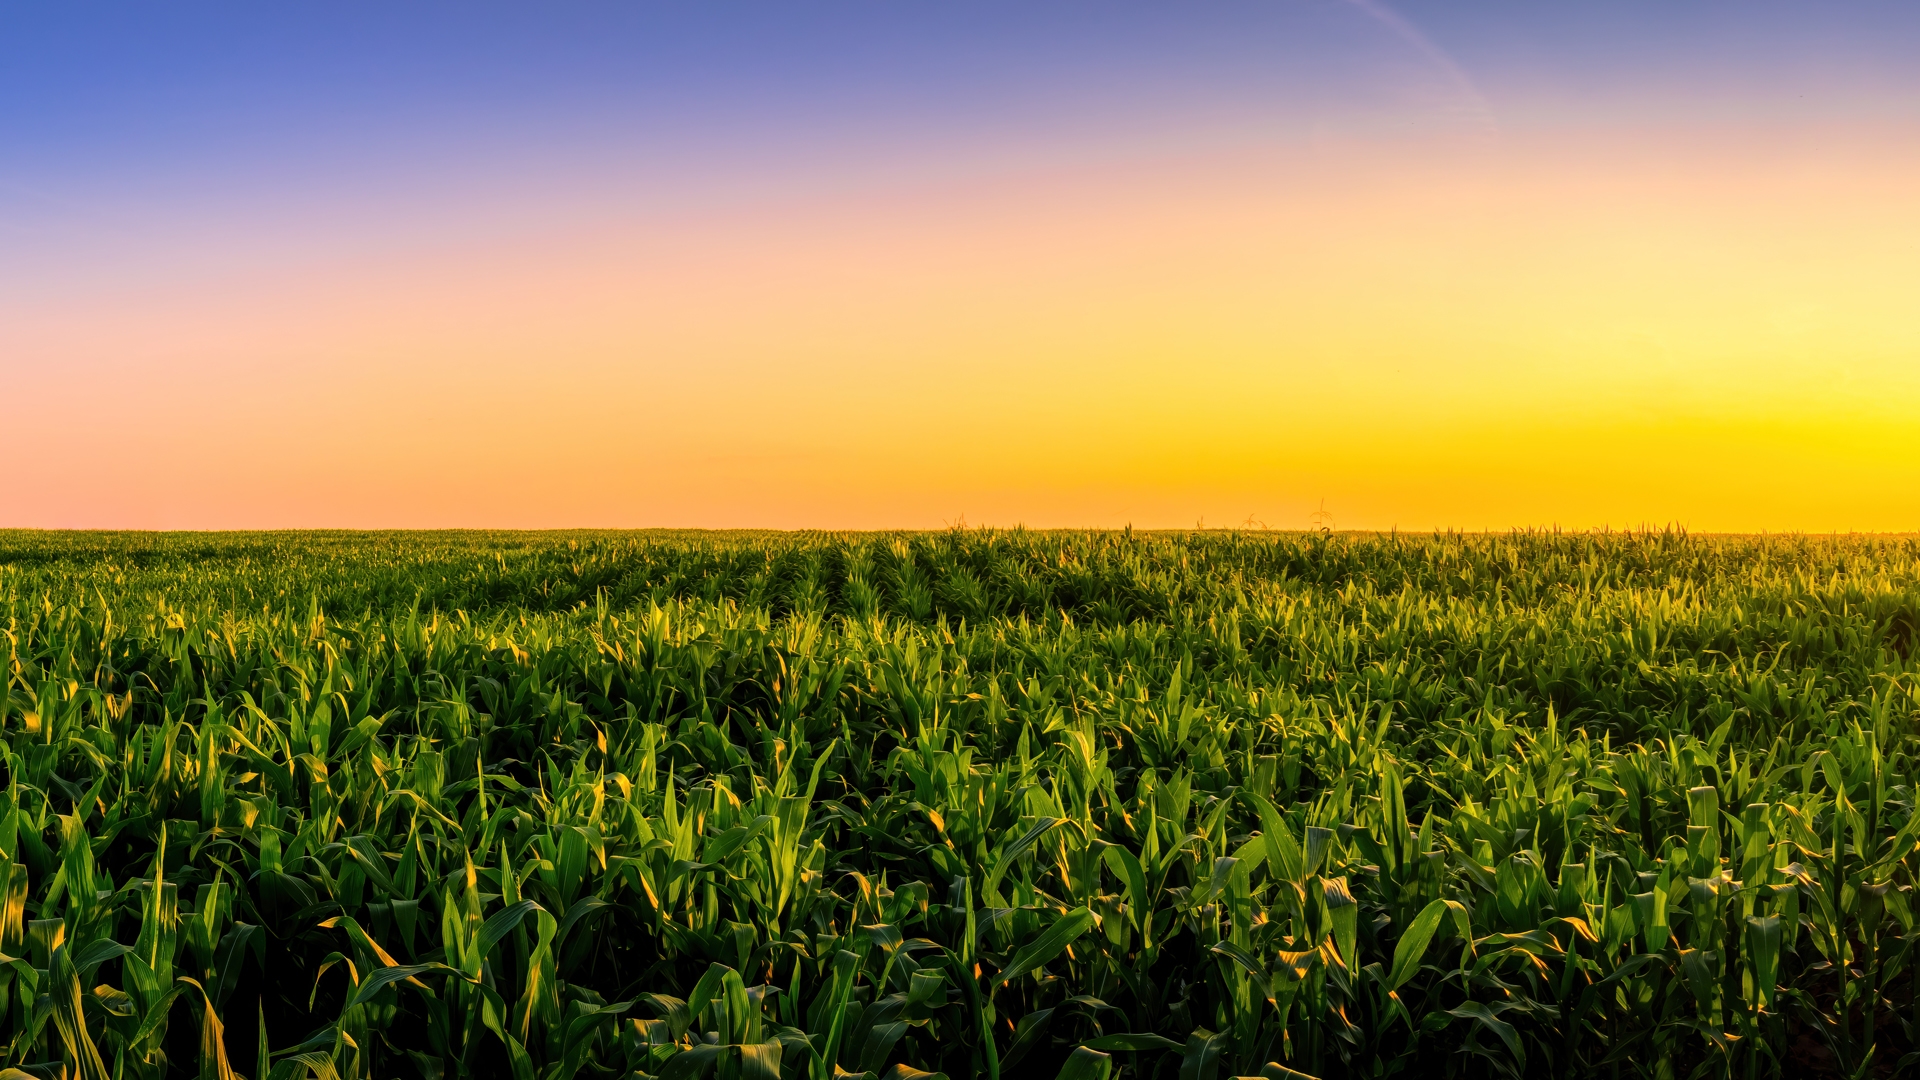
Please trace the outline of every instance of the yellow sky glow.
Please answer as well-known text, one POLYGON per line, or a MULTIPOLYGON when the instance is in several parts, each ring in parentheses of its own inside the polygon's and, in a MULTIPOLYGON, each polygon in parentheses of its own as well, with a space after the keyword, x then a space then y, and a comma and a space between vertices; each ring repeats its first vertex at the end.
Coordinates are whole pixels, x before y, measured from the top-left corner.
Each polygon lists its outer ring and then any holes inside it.
POLYGON ((1341 527, 1625 526, 1676 521, 1699 530, 1909 530, 1920 527, 1920 200, 1920 154, 1869 132, 1742 143, 1456 141, 1445 146, 1351 147, 975 176, 960 182, 877 182, 866 192, 650 211, 644 198, 606 190, 559 223, 444 238, 399 232, 391 243, 280 262, 246 236, 205 237, 205 256, 175 273, 131 275, 9 311, 0 346, 36 358, 33 401, 14 434, 50 450, 43 524, 916 526, 955 521, 1011 525, 1304 525, 1323 499, 1341 527), (130 483, 129 459, 178 483, 130 483))

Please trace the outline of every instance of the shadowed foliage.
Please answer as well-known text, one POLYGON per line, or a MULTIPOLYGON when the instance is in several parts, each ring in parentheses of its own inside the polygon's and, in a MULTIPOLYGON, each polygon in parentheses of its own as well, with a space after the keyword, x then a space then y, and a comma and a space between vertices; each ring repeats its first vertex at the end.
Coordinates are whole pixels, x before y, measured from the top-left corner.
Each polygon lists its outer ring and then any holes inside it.
POLYGON ((1888 538, 1772 539, 1634 535, 1391 536, 952 531, 932 534, 477 533, 0 534, 5 788, 0 797, 0 1063, 5 1078, 606 1078, 1066 1077, 1629 1076, 1891 1075, 1920 1061, 1913 902, 1920 541, 1888 538))

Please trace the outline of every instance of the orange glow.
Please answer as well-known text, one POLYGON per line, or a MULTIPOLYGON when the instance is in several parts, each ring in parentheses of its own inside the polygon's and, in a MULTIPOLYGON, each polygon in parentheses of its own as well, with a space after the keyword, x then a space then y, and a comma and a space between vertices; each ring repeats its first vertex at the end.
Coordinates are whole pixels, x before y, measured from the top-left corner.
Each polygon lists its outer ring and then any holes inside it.
POLYGON ((184 526, 935 526, 961 518, 981 524, 1305 527, 1323 498, 1340 528, 1683 525, 1702 530, 1909 530, 1920 526, 1920 321, 1911 313, 1920 267, 1920 160, 1910 139, 1869 132, 1721 145, 1507 140, 1130 161, 932 181, 876 180, 860 193, 695 203, 668 214, 634 192, 597 191, 566 220, 447 238, 396 227, 390 240, 322 257, 239 234, 199 237, 197 263, 0 301, 0 351, 33 358, 24 393, 8 403, 10 440, 29 448, 35 471, 14 488, 21 524, 184 526))

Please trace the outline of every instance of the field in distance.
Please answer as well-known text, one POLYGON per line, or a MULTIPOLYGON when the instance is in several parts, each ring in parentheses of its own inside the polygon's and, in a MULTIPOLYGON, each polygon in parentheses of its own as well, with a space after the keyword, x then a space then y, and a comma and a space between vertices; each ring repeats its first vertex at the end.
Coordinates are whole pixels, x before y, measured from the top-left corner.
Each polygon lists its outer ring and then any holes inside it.
POLYGON ((1920 1063, 1915 735, 1920 705, 1920 539, 1703 537, 1674 534, 1391 535, 974 531, 930 533, 346 533, 136 534, 0 532, 0 605, 7 657, 0 833, 0 1069, 77 1080, 587 1078, 1223 1077, 1895 1075, 1920 1063))

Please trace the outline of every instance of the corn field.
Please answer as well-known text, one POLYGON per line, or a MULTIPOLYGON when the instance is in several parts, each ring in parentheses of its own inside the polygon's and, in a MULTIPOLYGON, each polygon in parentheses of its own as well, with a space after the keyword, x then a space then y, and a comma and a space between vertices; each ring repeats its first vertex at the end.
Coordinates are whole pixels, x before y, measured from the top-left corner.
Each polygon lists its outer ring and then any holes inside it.
POLYGON ((955 531, 935 534, 0 534, 5 784, 0 801, 0 1078, 278 1080, 991 1078, 1706 1077, 1920 1075, 1915 729, 1920 712, 1920 540, 1886 538, 1770 539, 1651 534, 1369 536, 955 531))

